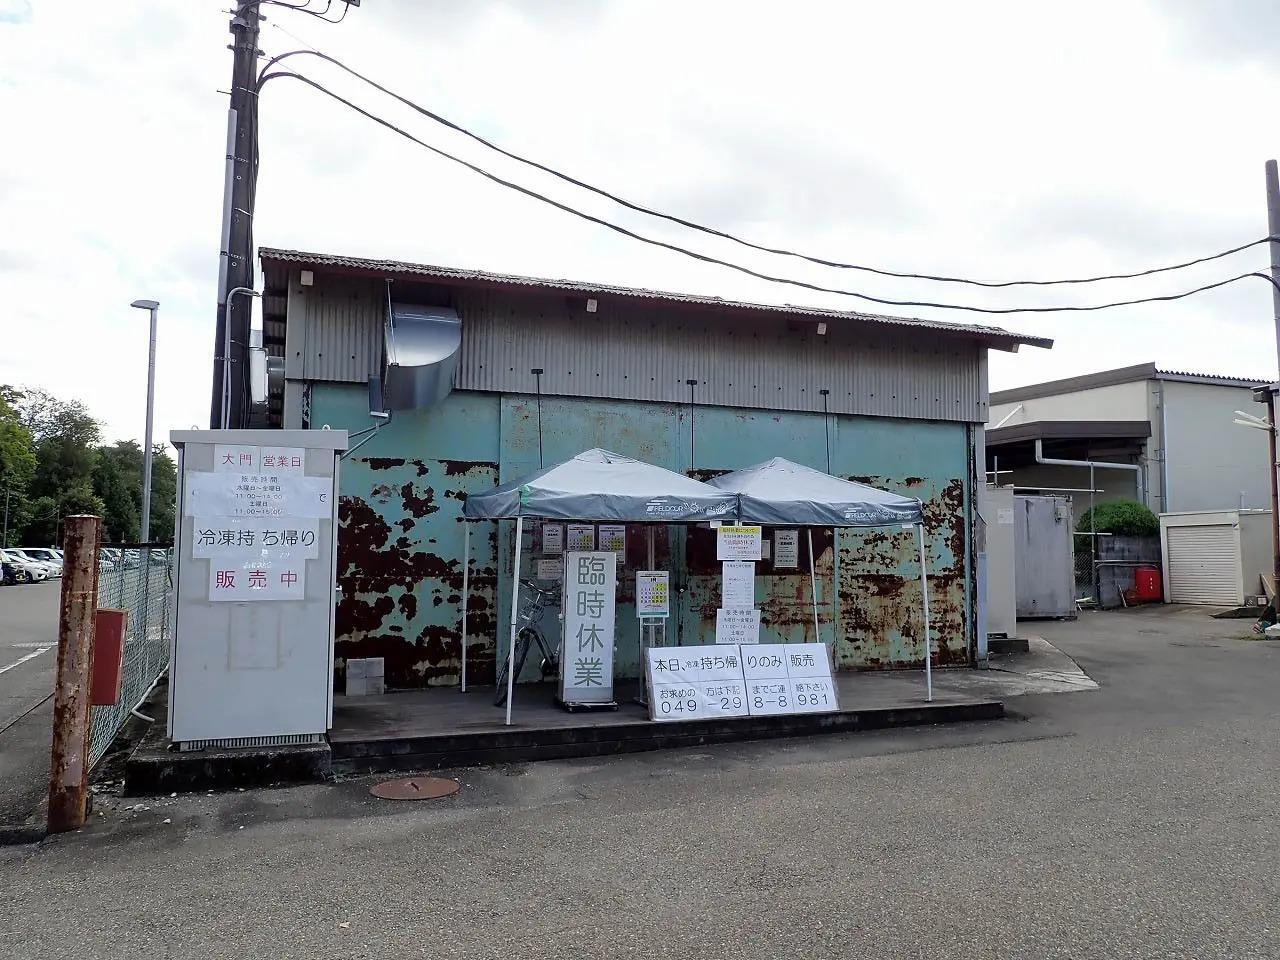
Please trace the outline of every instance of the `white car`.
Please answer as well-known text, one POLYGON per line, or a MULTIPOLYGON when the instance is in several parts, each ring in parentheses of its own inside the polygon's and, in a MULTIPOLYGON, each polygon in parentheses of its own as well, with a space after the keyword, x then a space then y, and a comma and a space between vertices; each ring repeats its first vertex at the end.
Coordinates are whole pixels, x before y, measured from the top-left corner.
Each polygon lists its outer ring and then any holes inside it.
POLYGON ((0 550, 0 562, 10 569, 15 582, 40 582, 49 578, 49 573, 46 565, 35 562, 13 550, 0 550))
POLYGON ((50 577, 61 578, 63 571, 63 565, 61 560, 50 550, 46 548, 9 548, 8 552, 25 558, 31 562, 43 566, 50 577))

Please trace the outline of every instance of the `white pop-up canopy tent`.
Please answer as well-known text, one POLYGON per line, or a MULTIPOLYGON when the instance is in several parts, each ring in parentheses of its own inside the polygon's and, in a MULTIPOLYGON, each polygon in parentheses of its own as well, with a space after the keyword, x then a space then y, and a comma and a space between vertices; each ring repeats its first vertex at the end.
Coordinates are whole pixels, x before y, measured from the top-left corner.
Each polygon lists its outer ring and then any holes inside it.
MULTIPOLYGON (((524 517, 605 522, 682 523, 735 517, 739 497, 664 468, 595 448, 522 479, 467 498, 463 512, 466 520, 516 520, 507 679, 506 722, 510 725, 514 684, 514 659, 519 602, 521 549, 524 517)), ((464 526, 463 608, 461 686, 466 690, 467 602, 469 583, 469 523, 464 526)))
MULTIPOLYGON (((835 527, 915 526, 918 532, 924 624, 926 699, 932 700, 930 625, 922 505, 920 501, 840 478, 782 458, 773 459, 711 479, 709 485, 738 496, 739 522, 758 524, 835 527)), ((807 531, 815 637, 819 637, 818 614, 811 528, 807 531)))

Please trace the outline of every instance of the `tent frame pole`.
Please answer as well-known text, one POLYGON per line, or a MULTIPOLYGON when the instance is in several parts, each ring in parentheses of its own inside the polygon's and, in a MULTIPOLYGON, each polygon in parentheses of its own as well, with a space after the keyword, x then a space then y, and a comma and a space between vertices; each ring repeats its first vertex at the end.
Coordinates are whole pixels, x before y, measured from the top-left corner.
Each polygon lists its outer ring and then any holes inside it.
POLYGON ((466 693, 467 689, 468 607, 469 595, 470 533, 471 523, 464 519, 464 542, 462 600, 461 651, 460 686, 462 693, 466 693))
POLYGON ((806 527, 811 579, 811 595, 815 642, 822 642, 819 628, 818 605, 816 593, 816 569, 814 561, 814 555, 812 535, 812 527, 806 527))
POLYGON ((932 691, 931 664, 932 657, 930 617, 927 566, 924 527, 923 519, 917 525, 919 543, 920 577, 922 593, 924 625, 923 629, 924 639, 924 667, 926 687, 926 702, 933 702, 932 691))
POLYGON ((516 522, 512 577, 512 598, 511 603, 508 660, 506 711, 505 725, 512 725, 512 705, 514 690, 514 669, 517 623, 519 608, 520 569, 523 528, 523 515, 517 515, 516 522))

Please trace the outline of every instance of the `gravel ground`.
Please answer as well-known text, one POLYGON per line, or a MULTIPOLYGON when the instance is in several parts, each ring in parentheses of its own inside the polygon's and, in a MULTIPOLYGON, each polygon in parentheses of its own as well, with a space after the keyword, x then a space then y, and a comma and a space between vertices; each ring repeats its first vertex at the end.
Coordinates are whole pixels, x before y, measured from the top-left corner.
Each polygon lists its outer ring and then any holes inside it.
POLYGON ((460 794, 445 801, 398 805, 370 799, 367 779, 312 787, 129 801, 103 795, 92 826, 34 847, 0 849, 0 957, 567 957, 1027 957, 1279 957, 1280 723, 1275 710, 1280 644, 1247 640, 1248 622, 1210 621, 1199 611, 1164 609, 1088 615, 1077 623, 1035 625, 1102 685, 1097 691, 1016 697, 1004 721, 467 771, 460 794))

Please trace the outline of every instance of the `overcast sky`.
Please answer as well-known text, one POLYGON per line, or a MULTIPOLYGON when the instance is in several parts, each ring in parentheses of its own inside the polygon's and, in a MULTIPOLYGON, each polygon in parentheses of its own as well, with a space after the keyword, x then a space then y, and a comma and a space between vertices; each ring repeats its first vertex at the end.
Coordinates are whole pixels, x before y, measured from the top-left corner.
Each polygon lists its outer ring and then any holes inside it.
MULTIPOLYGON (((367 0, 337 26, 270 5, 260 46, 271 55, 308 43, 506 146, 633 199, 773 245, 896 269, 993 279, 1048 278, 1140 269, 1224 249, 1266 235, 1263 161, 1280 154, 1279 5, 1272 0, 1073 3, 627 2, 476 0, 367 0)), ((8 134, 0 162, 0 381, 41 387, 88 403, 112 437, 141 437, 145 389, 146 315, 127 306, 136 297, 162 302, 156 430, 207 425, 228 76, 227 0, 0 0, 0 111, 8 134)), ((1055 349, 992 354, 992 389, 1151 360, 1170 368, 1268 378, 1277 376, 1269 287, 1255 279, 1190 300, 1083 315, 979 317, 922 309, 890 309, 753 280, 618 237, 497 187, 412 145, 292 80, 276 80, 264 89, 257 234, 259 244, 721 295, 982 322, 1055 338, 1055 349)), ((1194 270, 1138 283, 991 292, 811 268, 715 242, 614 208, 496 157, 389 102, 313 58, 294 58, 296 68, 443 147, 630 227, 769 271, 889 297, 1000 305, 1089 302, 1169 292, 1266 265, 1264 247, 1194 270)))

